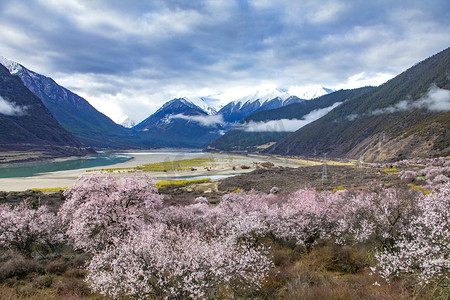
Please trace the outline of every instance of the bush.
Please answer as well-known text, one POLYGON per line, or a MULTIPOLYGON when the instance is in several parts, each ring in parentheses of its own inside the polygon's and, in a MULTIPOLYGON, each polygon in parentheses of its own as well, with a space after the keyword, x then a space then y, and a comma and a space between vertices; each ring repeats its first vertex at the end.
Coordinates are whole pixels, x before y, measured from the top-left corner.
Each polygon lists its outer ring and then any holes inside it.
POLYGON ((91 293, 89 288, 83 281, 71 279, 63 279, 62 281, 58 282, 56 286, 57 292, 60 295, 65 295, 64 299, 65 298, 69 298, 69 294, 74 299, 79 299, 87 296, 91 293))
POLYGON ((36 261, 31 259, 27 259, 21 256, 16 256, 1 264, 0 269, 0 282, 6 279, 16 277, 25 277, 32 273, 38 273, 43 274, 44 270, 41 265, 36 262, 36 261))
POLYGON ((407 171, 403 171, 400 177, 402 181, 409 183, 413 181, 418 176, 417 172, 409 170, 405 170, 407 171))
POLYGON ((53 278, 49 275, 44 275, 37 277, 33 282, 34 286, 38 288, 48 288, 52 285, 53 281, 53 278))
POLYGON ((64 259, 60 258, 60 259, 53 260, 46 263, 45 267, 45 271, 52 274, 61 275, 66 271, 69 265, 69 262, 64 259))

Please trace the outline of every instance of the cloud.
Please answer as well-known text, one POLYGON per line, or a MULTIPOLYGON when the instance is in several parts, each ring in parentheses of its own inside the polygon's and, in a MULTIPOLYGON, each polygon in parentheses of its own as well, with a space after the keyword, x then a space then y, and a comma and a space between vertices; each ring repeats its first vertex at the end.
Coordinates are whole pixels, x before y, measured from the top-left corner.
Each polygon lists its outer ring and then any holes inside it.
POLYGON ((301 119, 285 119, 273 120, 265 122, 249 122, 241 125, 237 129, 243 130, 247 132, 293 132, 322 117, 333 109, 343 103, 341 102, 336 102, 332 106, 312 111, 306 115, 301 119))
POLYGON ((208 127, 216 127, 219 125, 224 125, 223 115, 196 115, 194 116, 181 114, 177 114, 175 115, 171 115, 168 119, 168 120, 175 119, 182 119, 198 123, 203 126, 208 127))
POLYGON ((434 83, 430 88, 426 95, 415 101, 407 100, 403 100, 392 106, 374 110, 369 115, 378 115, 398 112, 405 111, 417 108, 421 108, 426 109, 433 112, 448 111, 450 110, 450 91, 448 90, 438 88, 434 83))
POLYGON ((432 85, 432 86, 426 96, 425 96, 420 99, 412 105, 416 105, 419 107, 424 107, 431 111, 450 111, 450 91, 445 89, 439 89, 436 85, 432 85))
MULTIPOLYGON (((432 84, 427 93, 423 96, 417 100, 403 100, 393 105, 386 107, 377 109, 367 113, 362 116, 366 117, 377 116, 381 115, 407 111, 414 109, 426 109, 432 112, 443 112, 450 111, 450 91, 445 89, 441 89, 434 84, 432 84)), ((353 121, 360 117, 359 115, 355 114, 350 114, 345 119, 349 121, 353 121)))
POLYGON ((20 106, 13 102, 10 102, 4 98, 0 96, 0 114, 1 114, 9 116, 22 116, 26 114, 27 106, 20 106))
POLYGON ((423 1, 409 0, 407 6, 402 2, 343 0, 301 0, 210 1, 164 0, 145 1, 135 0, 124 1, 32 0, 2 0, 0 4, 0 54, 32 70, 50 77, 78 93, 115 121, 120 121, 128 116, 137 121, 144 119, 165 102, 175 97, 204 97, 210 95, 222 95, 221 104, 246 96, 245 91, 269 84, 282 88, 315 84, 335 89, 379 84, 423 59, 448 47, 450 40, 448 12, 450 8, 448 0, 423 1), (190 95, 179 95, 183 91, 190 95), (139 105, 133 104, 138 99, 139 105))

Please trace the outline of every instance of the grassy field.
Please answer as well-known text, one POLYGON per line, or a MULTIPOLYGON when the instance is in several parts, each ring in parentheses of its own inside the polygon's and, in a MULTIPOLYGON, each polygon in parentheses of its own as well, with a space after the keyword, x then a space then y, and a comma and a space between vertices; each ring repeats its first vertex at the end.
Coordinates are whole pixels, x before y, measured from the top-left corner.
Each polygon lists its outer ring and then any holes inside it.
POLYGON ((101 171, 104 172, 128 172, 130 173, 138 171, 151 172, 157 172, 180 171, 186 171, 201 167, 212 165, 217 161, 210 158, 196 158, 194 159, 178 160, 174 161, 160 162, 140 165, 135 167, 117 168, 108 168, 96 169, 88 170, 87 172, 101 171))

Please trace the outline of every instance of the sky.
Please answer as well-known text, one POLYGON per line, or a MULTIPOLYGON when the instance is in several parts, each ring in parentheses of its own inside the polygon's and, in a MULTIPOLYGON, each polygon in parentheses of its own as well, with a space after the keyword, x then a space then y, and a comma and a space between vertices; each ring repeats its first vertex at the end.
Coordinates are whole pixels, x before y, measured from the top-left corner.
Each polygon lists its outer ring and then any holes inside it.
POLYGON ((165 102, 176 97, 204 97, 213 105, 222 105, 259 90, 276 88, 287 90, 305 86, 318 85, 333 89, 352 88, 369 85, 379 85, 422 60, 450 46, 450 0, 322 0, 256 0, 252 1, 214 0, 208 1, 176 0, 0 0, 0 55, 17 62, 38 73, 51 77, 59 84, 82 96, 100 111, 119 123, 128 116, 138 123, 154 112, 165 102))

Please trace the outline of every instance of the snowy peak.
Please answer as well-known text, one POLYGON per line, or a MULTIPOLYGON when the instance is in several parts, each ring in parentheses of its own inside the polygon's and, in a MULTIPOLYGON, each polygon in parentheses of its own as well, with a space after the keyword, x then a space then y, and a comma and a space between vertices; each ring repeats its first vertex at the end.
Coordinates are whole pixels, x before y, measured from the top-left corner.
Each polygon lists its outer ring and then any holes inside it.
POLYGON ((280 98, 283 102, 291 96, 289 93, 280 91, 281 90, 275 89, 271 90, 267 89, 266 90, 256 91, 256 92, 252 94, 234 101, 232 101, 236 104, 240 104, 243 105, 247 103, 252 103, 258 101, 261 105, 267 102, 276 98, 280 98))
POLYGON ((184 97, 183 100, 196 106, 200 108, 206 113, 209 115, 213 115, 217 113, 216 109, 213 108, 208 105, 203 99, 195 97, 191 98, 188 98, 184 97))
POLYGON ((213 108, 209 106, 200 98, 189 98, 186 97, 182 98, 176 98, 169 101, 163 104, 163 105, 155 114, 165 110, 166 109, 171 106, 178 102, 183 104, 189 107, 194 108, 200 109, 200 110, 209 115, 215 115, 217 111, 213 108))
POLYGON ((323 87, 320 85, 310 85, 306 86, 293 86, 289 88, 288 93, 292 95, 294 95, 302 99, 306 99, 309 100, 334 92, 335 90, 330 89, 323 87))
POLYGON ((0 64, 1 64, 7 68, 10 73, 11 74, 13 75, 21 71, 23 67, 20 64, 13 61, 9 60, 2 56, 0 56, 0 64))
POLYGON ((121 125, 126 128, 131 128, 135 126, 136 124, 137 123, 128 117, 119 125, 121 125))

